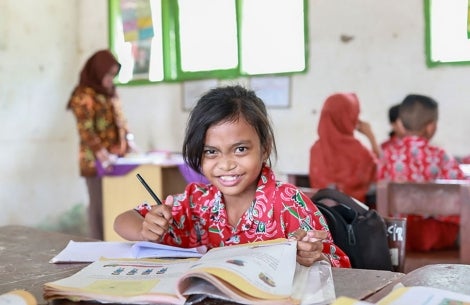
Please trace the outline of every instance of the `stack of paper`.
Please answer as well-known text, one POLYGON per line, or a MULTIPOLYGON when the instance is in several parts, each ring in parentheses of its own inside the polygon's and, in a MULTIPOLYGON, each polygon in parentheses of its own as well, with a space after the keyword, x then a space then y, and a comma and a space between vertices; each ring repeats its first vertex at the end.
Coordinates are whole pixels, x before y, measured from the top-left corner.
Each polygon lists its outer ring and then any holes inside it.
POLYGON ((137 242, 78 242, 71 240, 65 248, 57 255, 50 260, 51 263, 91 262, 98 261, 101 257, 112 258, 188 258, 201 257, 207 251, 206 247, 188 248, 181 248, 145 241, 137 242))

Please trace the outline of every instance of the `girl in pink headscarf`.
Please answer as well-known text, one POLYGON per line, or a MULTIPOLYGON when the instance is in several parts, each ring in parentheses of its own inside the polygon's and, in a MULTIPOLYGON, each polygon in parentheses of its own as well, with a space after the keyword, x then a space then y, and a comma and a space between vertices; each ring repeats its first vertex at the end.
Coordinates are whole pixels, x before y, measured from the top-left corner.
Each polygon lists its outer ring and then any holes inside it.
POLYGON ((379 154, 379 149, 369 123, 359 120, 360 107, 358 97, 353 93, 338 93, 328 97, 323 106, 318 126, 318 134, 319 138, 312 146, 310 150, 310 158, 309 175, 311 187, 316 189, 321 188, 335 188, 361 201, 366 202, 366 195, 376 183, 377 158, 379 154), (354 135, 355 129, 364 134, 370 141, 372 150, 364 146, 354 135))

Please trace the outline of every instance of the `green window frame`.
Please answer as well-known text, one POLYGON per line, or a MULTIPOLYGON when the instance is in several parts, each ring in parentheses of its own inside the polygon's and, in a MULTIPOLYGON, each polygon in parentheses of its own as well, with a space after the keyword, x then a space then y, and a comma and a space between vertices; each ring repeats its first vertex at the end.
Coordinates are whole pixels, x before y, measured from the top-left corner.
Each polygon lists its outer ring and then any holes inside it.
POLYGON ((166 82, 178 82, 205 79, 226 79, 270 75, 289 75, 306 72, 308 65, 308 0, 112 0, 108 0, 109 18, 109 46, 122 65, 120 75, 116 81, 117 85, 133 85, 166 82), (142 17, 129 17, 130 13, 139 12, 139 6, 126 10, 125 4, 137 5, 141 1, 145 9, 144 18, 152 18, 153 37, 145 37, 126 42, 124 38, 130 31, 124 25, 129 20, 134 21, 142 17), (144 56, 142 73, 137 68, 141 52, 144 56), (200 59, 201 67, 187 68, 196 63, 200 59), (194 3, 199 3, 201 10, 195 10, 194 3), (196 30, 205 24, 207 31, 196 30), (220 26, 221 35, 214 31, 220 26), (214 61, 220 64, 213 67, 214 61))
POLYGON ((466 65, 470 64, 470 51, 469 26, 470 24, 468 12, 469 4, 470 0, 424 0, 426 60, 427 67, 436 67, 446 65, 466 65))

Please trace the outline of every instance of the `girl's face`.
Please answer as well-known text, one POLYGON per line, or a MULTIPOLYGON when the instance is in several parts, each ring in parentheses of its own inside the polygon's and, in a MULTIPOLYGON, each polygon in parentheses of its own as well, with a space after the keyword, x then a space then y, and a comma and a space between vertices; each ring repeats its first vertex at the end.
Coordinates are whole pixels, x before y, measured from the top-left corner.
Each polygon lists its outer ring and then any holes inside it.
POLYGON ((232 122, 222 122, 209 128, 206 133, 202 163, 202 171, 208 180, 222 192, 226 201, 238 201, 251 202, 254 197, 263 162, 267 159, 267 155, 262 149, 258 135, 253 127, 247 123, 242 116, 239 120, 232 122))
POLYGON ((102 80, 102 86, 109 90, 111 90, 113 86, 113 80, 115 77, 117 73, 119 68, 118 65, 113 65, 109 71, 105 75, 102 80))

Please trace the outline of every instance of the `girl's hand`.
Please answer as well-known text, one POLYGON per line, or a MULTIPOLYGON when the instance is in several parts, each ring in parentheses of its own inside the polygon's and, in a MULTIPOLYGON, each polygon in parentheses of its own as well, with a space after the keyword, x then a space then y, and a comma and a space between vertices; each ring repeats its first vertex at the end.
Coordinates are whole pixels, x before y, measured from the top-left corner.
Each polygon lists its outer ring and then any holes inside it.
POLYGON ((371 125, 367 122, 361 120, 360 119, 356 128, 359 132, 365 135, 368 139, 370 143, 372 151, 373 151, 376 157, 378 157, 381 155, 381 151, 379 146, 378 145, 373 132, 372 129, 371 125))
POLYGON ((323 253, 323 240, 327 238, 329 234, 325 231, 319 230, 313 230, 307 232, 301 229, 299 229, 293 233, 293 238, 297 240, 297 256, 296 258, 298 263, 305 266, 311 266, 315 262, 320 260, 324 260, 328 261, 327 257, 323 253))
POLYGON ((173 196, 168 196, 165 201, 164 205, 157 205, 153 206, 151 210, 147 213, 144 219, 141 232, 142 238, 144 240, 155 242, 160 242, 163 238, 163 237, 167 232, 171 223, 173 222, 172 212, 173 202, 173 196))
POLYGON ((373 135, 372 129, 370 124, 367 122, 360 120, 358 122, 357 128, 356 128, 359 132, 363 134, 368 138, 370 139, 373 135))

